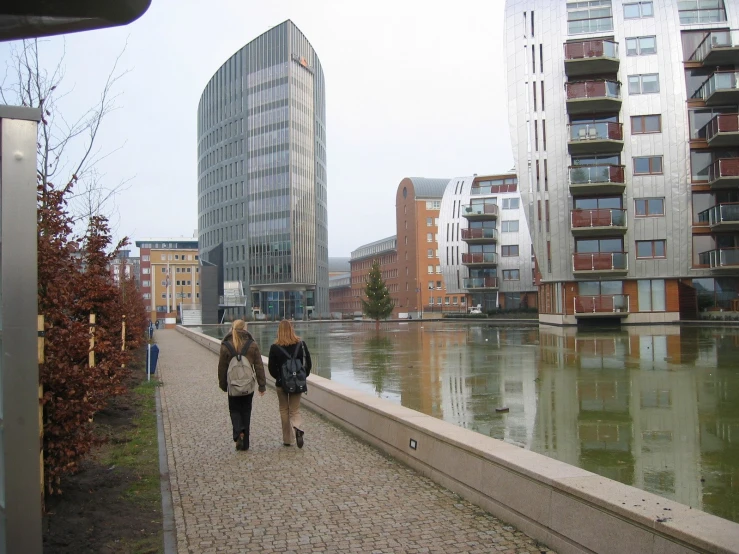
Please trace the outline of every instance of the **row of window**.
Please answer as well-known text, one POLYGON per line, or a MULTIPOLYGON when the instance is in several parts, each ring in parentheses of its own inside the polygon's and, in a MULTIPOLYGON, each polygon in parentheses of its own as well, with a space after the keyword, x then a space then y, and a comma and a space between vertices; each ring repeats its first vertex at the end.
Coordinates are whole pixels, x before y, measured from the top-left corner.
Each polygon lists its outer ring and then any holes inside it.
POLYGON ((459 305, 457 304, 466 305, 466 297, 457 297, 455 296, 451 297, 448 296, 444 297, 429 297, 429 305, 442 305, 442 303, 445 305, 459 305))
MULTIPOLYGON (((151 300, 152 296, 150 292, 144 292, 146 293, 142 293, 143 299, 146 300, 151 300)), ((158 309, 161 307, 157 306, 157 311, 162 311, 162 312, 166 311, 166 307, 165 309, 158 309)), ((195 293, 195 298, 199 299, 200 297, 200 293, 195 293)), ((187 293, 187 298, 192 298, 192 293, 187 293)), ((160 296, 164 299, 166 299, 166 293, 165 293, 160 296)))

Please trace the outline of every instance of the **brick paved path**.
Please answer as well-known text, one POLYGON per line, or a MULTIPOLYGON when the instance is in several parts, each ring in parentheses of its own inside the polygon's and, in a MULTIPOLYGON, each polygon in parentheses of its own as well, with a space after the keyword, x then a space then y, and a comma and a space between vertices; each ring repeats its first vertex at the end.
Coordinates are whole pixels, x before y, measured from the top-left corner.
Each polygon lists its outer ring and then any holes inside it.
POLYGON ((232 441, 226 395, 217 387, 217 356, 172 329, 155 333, 161 351, 157 370, 164 384, 160 389, 179 553, 252 552, 511 552, 546 552, 527 536, 350 435, 318 415, 305 410, 305 448, 284 447, 282 443, 276 394, 270 387, 264 397, 254 399, 250 451, 236 452, 232 441))

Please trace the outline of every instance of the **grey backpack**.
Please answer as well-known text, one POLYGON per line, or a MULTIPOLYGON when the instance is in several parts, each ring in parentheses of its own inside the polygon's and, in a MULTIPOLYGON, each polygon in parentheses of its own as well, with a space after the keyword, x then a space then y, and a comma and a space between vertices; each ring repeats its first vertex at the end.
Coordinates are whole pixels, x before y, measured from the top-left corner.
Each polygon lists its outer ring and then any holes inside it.
POLYGON ((227 391, 229 396, 245 396, 254 393, 256 386, 256 375, 253 366, 246 356, 247 352, 253 340, 247 340, 241 349, 241 353, 237 353, 232 345, 228 342, 224 342, 232 357, 229 363, 227 374, 227 391))

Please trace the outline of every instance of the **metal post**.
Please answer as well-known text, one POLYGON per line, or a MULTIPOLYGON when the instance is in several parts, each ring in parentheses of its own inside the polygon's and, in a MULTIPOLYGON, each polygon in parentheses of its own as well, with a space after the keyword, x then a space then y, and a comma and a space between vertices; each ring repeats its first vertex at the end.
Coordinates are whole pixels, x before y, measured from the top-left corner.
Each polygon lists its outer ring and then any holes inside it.
POLYGON ((37 245, 36 151, 37 131, 40 109, 0 106, 0 239, 2 243, 0 254, 0 462, 0 554, 13 553, 42 554, 42 541, 39 448, 39 407, 37 245))
POLYGON ((147 381, 150 381, 150 377, 151 373, 150 369, 151 361, 151 344, 150 341, 147 345, 147 381))

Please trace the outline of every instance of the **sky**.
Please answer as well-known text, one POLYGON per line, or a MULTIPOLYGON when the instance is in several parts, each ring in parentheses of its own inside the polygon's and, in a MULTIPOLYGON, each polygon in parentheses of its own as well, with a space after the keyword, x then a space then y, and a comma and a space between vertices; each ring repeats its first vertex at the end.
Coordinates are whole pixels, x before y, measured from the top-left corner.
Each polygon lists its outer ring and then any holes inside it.
MULTIPOLYGON (((68 120, 95 104, 117 57, 121 78, 115 86, 117 109, 106 116, 95 145, 102 159, 96 168, 107 184, 126 183, 111 209, 116 238, 192 237, 197 228, 196 116, 199 99, 211 76, 233 53, 272 27, 290 18, 310 41, 323 66, 326 83, 329 256, 348 256, 357 247, 395 234, 395 194, 403 177, 451 178, 464 175, 508 172, 513 166, 507 111, 504 42, 504 0, 464 0, 434 3, 418 0, 359 2, 351 0, 153 0, 150 8, 139 20, 127 26, 45 39, 41 46, 42 64, 52 70, 64 52, 63 96, 58 108, 68 120)), ((0 44, 0 66, 5 72, 13 43, 0 44)))

